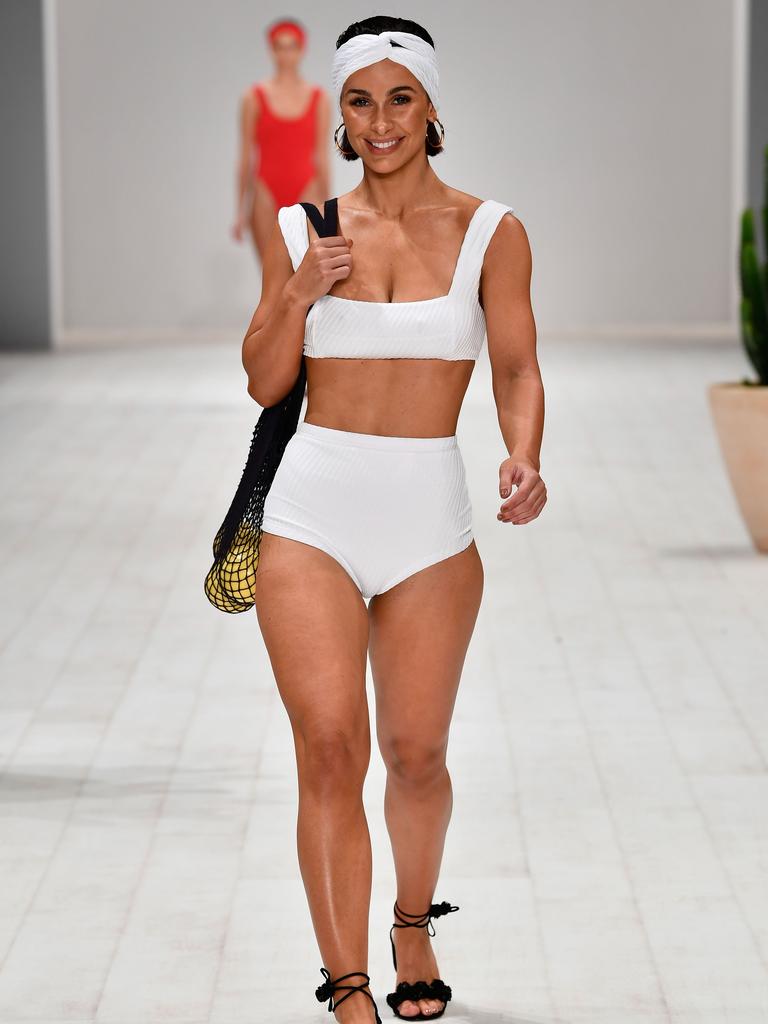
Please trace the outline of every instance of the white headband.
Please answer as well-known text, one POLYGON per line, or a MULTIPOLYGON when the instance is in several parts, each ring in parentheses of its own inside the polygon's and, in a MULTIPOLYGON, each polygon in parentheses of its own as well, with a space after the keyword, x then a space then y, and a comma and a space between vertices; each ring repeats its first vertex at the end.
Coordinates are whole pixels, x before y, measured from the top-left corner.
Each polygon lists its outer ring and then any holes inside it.
POLYGON ((439 105, 439 80, 437 60, 434 47, 420 37, 410 32, 392 30, 374 34, 362 34, 350 38, 335 51, 332 67, 332 81, 337 104, 340 105, 342 89, 347 78, 356 71, 384 59, 389 59, 407 67, 423 86, 436 110, 439 105))

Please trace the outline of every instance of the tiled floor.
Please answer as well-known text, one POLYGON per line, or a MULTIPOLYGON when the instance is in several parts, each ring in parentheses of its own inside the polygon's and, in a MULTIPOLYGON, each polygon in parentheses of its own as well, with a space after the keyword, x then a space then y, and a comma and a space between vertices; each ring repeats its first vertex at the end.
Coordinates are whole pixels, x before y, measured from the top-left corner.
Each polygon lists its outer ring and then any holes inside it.
MULTIPOLYGON (((503 456, 485 363, 477 368, 458 429, 473 497, 476 538, 486 567, 486 590, 456 709, 449 756, 456 799, 437 899, 451 899, 463 911, 436 928, 440 972, 456 993, 444 1019, 461 1024, 755 1024, 768 1021, 768 558, 754 554, 727 483, 706 405, 706 384, 747 372, 738 348, 715 343, 539 343, 548 403, 542 467, 550 502, 539 520, 520 528, 497 523, 497 465, 503 456)), ((256 412, 245 392, 237 342, 227 345, 71 351, 0 359, 2 433, 0 758, 0 1022, 48 1024, 282 1024, 331 1020, 314 996, 320 962, 294 857, 295 783, 291 736, 253 613, 226 617, 210 607, 201 591, 212 539, 240 474, 256 412)), ((376 850, 370 969, 385 1021, 392 975, 387 938, 393 879, 381 811, 383 772, 375 750, 365 793, 376 850)))

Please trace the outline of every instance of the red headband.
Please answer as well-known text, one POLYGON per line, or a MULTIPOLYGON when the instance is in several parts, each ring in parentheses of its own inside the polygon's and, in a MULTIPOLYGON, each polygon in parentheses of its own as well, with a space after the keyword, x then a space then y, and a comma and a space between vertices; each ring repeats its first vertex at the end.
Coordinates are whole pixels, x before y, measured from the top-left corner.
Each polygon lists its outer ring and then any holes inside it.
POLYGON ((302 46, 305 44, 306 36, 304 29, 295 22, 287 20, 276 23, 269 28, 267 33, 270 44, 274 44, 275 36, 279 33, 285 31, 289 31, 296 35, 297 38, 302 46))

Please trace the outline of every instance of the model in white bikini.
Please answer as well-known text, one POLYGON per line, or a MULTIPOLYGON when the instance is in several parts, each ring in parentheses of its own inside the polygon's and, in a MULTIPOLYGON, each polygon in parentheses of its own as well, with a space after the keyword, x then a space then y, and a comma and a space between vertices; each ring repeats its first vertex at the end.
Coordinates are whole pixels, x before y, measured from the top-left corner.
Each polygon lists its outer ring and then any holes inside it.
POLYGON ((283 456, 265 503, 261 547, 254 594, 258 620, 294 736, 299 780, 298 858, 327 980, 315 992, 344 1024, 380 1020, 367 975, 371 850, 362 797, 371 743, 365 681, 369 658, 375 691, 377 740, 388 771, 384 812, 394 854, 397 890, 390 938, 397 985, 386 1001, 402 1019, 434 1019, 444 1012, 452 991, 441 979, 429 939, 432 920, 459 907, 433 901, 453 801, 446 756, 451 714, 483 591, 483 569, 473 536, 472 512, 455 428, 466 388, 486 337, 501 435, 508 452, 499 466, 500 521, 521 524, 537 518, 547 499, 539 470, 544 404, 530 296, 531 256, 526 232, 510 206, 450 188, 435 175, 428 160, 430 122, 437 120, 437 63, 430 35, 412 21, 378 16, 350 26, 337 43, 333 78, 345 130, 341 151, 363 159, 361 185, 338 200, 338 235, 318 238, 300 204, 281 208, 264 263, 263 293, 242 347, 250 394, 262 405, 272 405, 291 390, 303 354, 307 361, 307 409, 283 456))

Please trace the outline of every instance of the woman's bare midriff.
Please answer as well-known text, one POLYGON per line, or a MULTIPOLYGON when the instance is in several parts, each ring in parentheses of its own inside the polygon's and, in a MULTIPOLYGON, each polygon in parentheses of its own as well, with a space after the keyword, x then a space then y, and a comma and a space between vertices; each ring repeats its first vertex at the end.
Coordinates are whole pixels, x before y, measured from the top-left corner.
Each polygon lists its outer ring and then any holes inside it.
POLYGON ((393 436, 430 437, 452 436, 455 432, 462 402, 475 365, 473 360, 342 358, 306 358, 307 374, 307 409, 304 417, 307 422, 340 430, 393 436))

